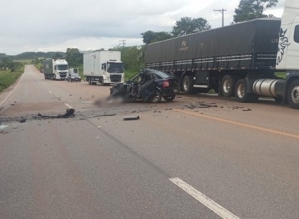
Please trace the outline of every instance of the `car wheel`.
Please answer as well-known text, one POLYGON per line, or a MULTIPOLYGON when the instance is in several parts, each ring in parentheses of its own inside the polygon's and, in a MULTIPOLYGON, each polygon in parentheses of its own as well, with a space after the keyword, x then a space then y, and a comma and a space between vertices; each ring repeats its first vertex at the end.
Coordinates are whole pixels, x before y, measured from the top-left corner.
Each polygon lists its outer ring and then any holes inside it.
POLYGON ((175 95, 168 96, 164 96, 163 99, 168 102, 169 102, 173 101, 176 95, 174 94, 175 95))
POLYGON ((161 92, 158 90, 156 90, 150 99, 150 102, 154 103, 158 103, 161 102, 162 96, 161 92))

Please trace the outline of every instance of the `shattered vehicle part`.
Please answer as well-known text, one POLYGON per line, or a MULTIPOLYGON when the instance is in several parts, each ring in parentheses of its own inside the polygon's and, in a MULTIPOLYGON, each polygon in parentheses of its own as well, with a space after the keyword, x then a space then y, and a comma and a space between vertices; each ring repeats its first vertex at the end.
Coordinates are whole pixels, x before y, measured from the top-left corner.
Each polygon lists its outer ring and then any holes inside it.
POLYGON ((39 113, 37 116, 37 117, 44 118, 68 118, 73 117, 75 116, 74 111, 75 113, 75 109, 71 108, 70 109, 66 109, 66 113, 61 115, 61 114, 55 116, 43 115, 39 113))
POLYGON ((128 120, 138 120, 141 118, 138 116, 126 116, 122 118, 127 121, 128 120))

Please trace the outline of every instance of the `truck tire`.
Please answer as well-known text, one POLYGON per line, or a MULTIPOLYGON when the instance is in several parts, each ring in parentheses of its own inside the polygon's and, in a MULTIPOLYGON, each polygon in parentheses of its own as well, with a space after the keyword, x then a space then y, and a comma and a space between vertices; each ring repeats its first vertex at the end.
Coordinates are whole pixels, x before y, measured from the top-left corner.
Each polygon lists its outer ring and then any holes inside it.
POLYGON ((190 94, 194 93, 193 83, 193 79, 191 75, 187 75, 183 77, 182 84, 182 91, 186 94, 190 94))
POLYGON ((225 75, 222 80, 221 83, 221 88, 220 88, 222 93, 224 97, 230 97, 234 96, 235 92, 235 89, 236 81, 234 77, 230 75, 225 75))
POLYGON ((237 81, 235 88, 235 96, 239 102, 244 102, 242 103, 249 102, 255 102, 257 101, 259 97, 257 95, 253 94, 251 94, 247 93, 247 84, 245 79, 241 79, 237 81))
POLYGON ((290 87, 289 87, 287 96, 289 105, 293 108, 295 109, 299 109, 299 80, 297 79, 293 81, 290 85, 290 87))

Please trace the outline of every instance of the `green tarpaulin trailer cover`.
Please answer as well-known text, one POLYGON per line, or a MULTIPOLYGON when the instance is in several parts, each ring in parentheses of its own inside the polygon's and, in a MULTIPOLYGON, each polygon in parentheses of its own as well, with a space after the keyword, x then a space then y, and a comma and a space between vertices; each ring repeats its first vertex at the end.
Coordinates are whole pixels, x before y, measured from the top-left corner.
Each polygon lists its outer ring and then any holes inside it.
POLYGON ((147 67, 170 65, 175 65, 176 62, 194 63, 213 62, 213 67, 227 66, 229 61, 233 65, 241 65, 240 68, 242 67, 242 63, 247 66, 249 58, 251 67, 260 66, 266 67, 270 65, 275 65, 275 61, 277 52, 280 26, 281 22, 280 19, 274 19, 266 18, 264 19, 258 19, 206 31, 200 32, 155 43, 146 46, 145 57, 145 63, 147 67), (245 62, 240 62, 241 59, 245 62))

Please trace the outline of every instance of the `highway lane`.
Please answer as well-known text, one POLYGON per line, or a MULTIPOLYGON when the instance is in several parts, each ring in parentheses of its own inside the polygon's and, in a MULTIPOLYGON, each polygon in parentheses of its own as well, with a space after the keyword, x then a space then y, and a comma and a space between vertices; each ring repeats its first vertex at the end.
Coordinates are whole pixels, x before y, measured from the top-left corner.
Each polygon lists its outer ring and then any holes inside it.
POLYGON ((204 95, 182 96, 172 103, 151 104, 137 103, 111 108, 98 108, 91 103, 98 97, 105 97, 109 91, 109 87, 91 86, 84 82, 74 83, 44 80, 41 74, 32 66, 26 66, 25 73, 19 84, 6 100, 10 90, 0 96, 0 103, 4 100, 0 117, 5 118, 30 115, 35 113, 52 114, 63 112, 68 105, 75 107, 77 114, 75 118, 42 120, 30 119, 23 125, 15 121, 1 124, 9 126, 1 130, 0 163, 0 214, 7 218, 224 218, 295 218, 299 215, 298 204, 298 159, 299 155, 297 121, 298 111, 273 103, 240 104, 236 102, 204 95), (129 114, 140 114, 141 120, 125 122, 122 117, 129 114), (218 106, 209 108, 189 107, 200 103, 218 106), (100 117, 104 112, 117 114, 114 116, 100 117), (222 212, 218 204, 227 210, 222 212))

